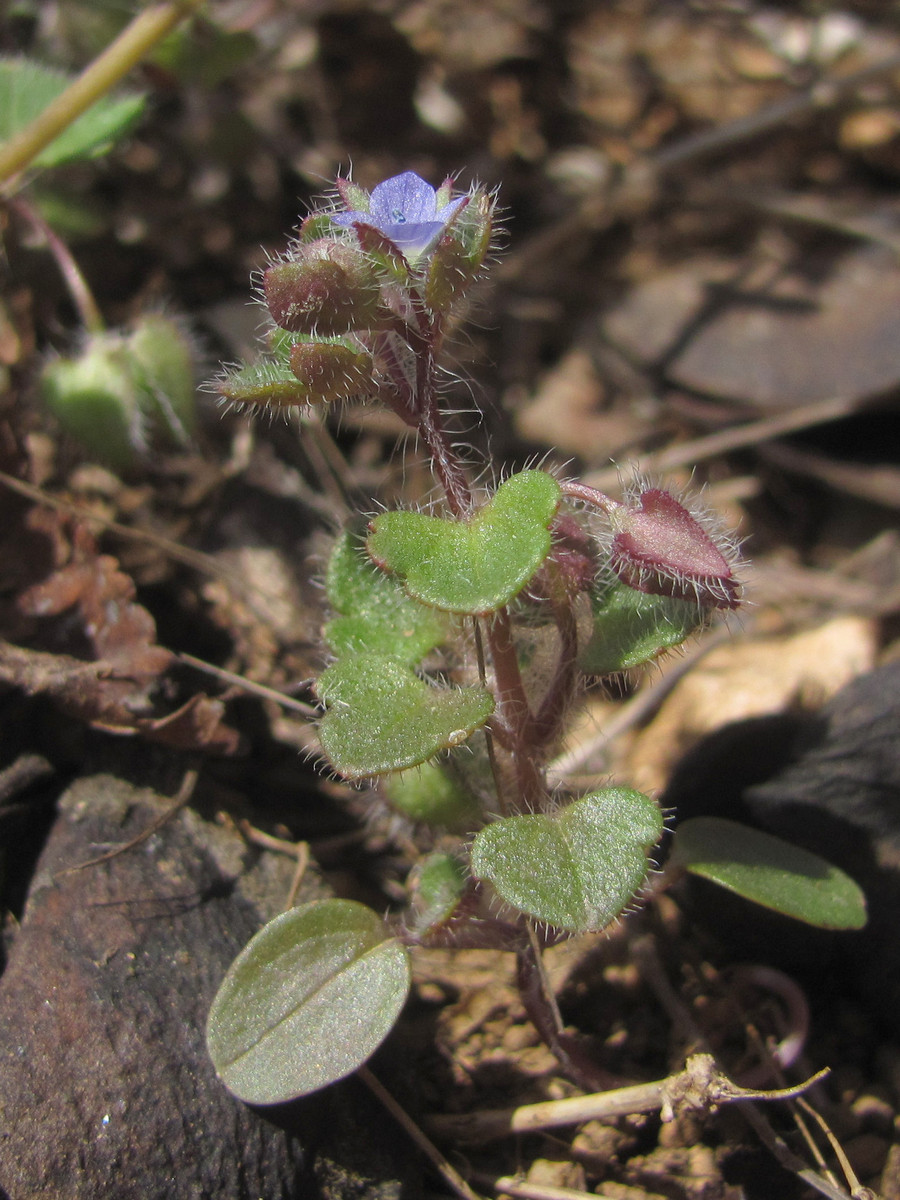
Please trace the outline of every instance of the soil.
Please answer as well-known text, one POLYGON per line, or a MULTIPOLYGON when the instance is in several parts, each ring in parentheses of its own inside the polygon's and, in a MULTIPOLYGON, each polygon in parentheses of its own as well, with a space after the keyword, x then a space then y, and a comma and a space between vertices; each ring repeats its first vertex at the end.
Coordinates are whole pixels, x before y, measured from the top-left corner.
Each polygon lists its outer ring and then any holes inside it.
MULTIPOLYGON (((892 937, 900 895, 900 682, 900 438, 898 434, 900 247, 900 12, 886 4, 548 0, 216 0, 130 79, 150 97, 143 121, 105 157, 33 176, 2 206, 6 252, 0 279, 0 835, 0 1196, 340 1199, 462 1195, 357 1077, 278 1111, 245 1109, 222 1089, 204 1055, 202 1024, 224 969, 255 928, 286 904, 306 845, 301 900, 334 893, 395 911, 427 835, 322 771, 308 710, 322 658, 322 557, 353 492, 363 510, 413 501, 432 485, 397 421, 371 405, 334 414, 328 429, 221 409, 207 389, 197 391, 197 432, 180 447, 158 439, 122 467, 64 431, 39 401, 41 365, 82 343, 81 319, 54 255, 28 212, 39 206, 72 251, 110 329, 163 309, 190 328, 201 381, 254 350, 253 278, 339 171, 368 187, 403 170, 499 189, 503 243, 452 337, 447 386, 477 458, 489 449, 500 470, 540 460, 614 492, 636 472, 696 491, 744 543, 742 613, 652 669, 588 691, 557 765, 569 785, 619 781, 655 794, 670 813, 734 814, 807 843, 852 873, 869 893, 869 932, 809 937, 693 887, 645 906, 612 929, 562 944, 547 955, 564 1022, 589 1038, 612 1086, 661 1081, 703 1051, 748 1088, 787 1086, 829 1069, 800 1102, 731 1103, 603 1117, 475 1142, 455 1117, 578 1095, 526 1018, 505 954, 430 950, 416 954, 412 1000, 370 1068, 478 1195, 625 1200, 802 1200, 813 1195, 900 1198, 900 969, 892 937), (772 1072, 772 1047, 808 1023, 796 1061, 772 1072)), ((124 13, 86 0, 23 3, 0 14, 0 50, 79 70, 116 35, 124 13)))

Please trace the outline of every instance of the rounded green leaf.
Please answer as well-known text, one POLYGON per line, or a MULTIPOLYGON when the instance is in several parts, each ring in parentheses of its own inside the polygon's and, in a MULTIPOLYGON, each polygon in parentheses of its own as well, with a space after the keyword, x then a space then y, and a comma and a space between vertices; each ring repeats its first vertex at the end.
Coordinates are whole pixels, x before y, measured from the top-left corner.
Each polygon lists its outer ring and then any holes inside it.
POLYGON ((319 736, 323 751, 337 771, 349 779, 356 779, 414 766, 444 750, 462 744, 493 712, 493 697, 482 687, 440 687, 424 681, 401 661, 375 653, 362 653, 343 656, 323 673, 317 684, 318 695, 329 709, 320 724, 319 736))
POLYGON ((406 999, 411 981, 407 949, 389 934, 381 919, 364 905, 348 900, 326 900, 299 906, 275 918, 253 938, 229 969, 210 1010, 207 1029, 207 1047, 219 1076, 232 1093, 250 1104, 274 1104, 310 1093, 348 1075, 368 1059, 394 1025, 406 999))
POLYGON ((382 785, 382 789, 391 805, 411 820, 465 832, 483 823, 480 806, 475 795, 441 765, 429 761, 416 767, 387 776, 382 785))
POLYGON ((367 543, 368 552, 378 565, 399 576, 409 594, 421 602, 451 612, 474 615, 496 611, 525 587, 549 553, 551 541, 549 526, 559 504, 560 488, 555 478, 544 472, 532 470, 513 475, 500 486, 493 498, 468 521, 444 519, 413 512, 385 512, 375 519, 367 543))
POLYGON ((411 873, 408 884, 412 893, 415 928, 422 931, 447 920, 452 914, 466 886, 468 878, 463 866, 454 856, 441 852, 434 852, 426 857, 411 873))
POLYGON ((697 603, 668 597, 644 593, 620 583, 612 583, 592 594, 593 631, 579 658, 579 667, 589 674, 603 675, 626 670, 650 661, 667 649, 680 644, 703 623, 703 614, 697 603))
POLYGON ((54 359, 45 364, 40 377, 41 398, 66 431, 83 444, 90 453, 115 469, 127 468, 146 445, 145 419, 131 361, 124 340, 116 333, 98 335, 90 339, 79 357, 54 359))
POLYGON ((703 817, 687 820, 677 826, 669 863, 709 880, 756 903, 815 926, 833 929, 860 929, 867 920, 865 896, 857 884, 844 873, 818 856, 764 832, 722 818, 703 817))
POLYGON ((395 658, 411 665, 417 663, 431 650, 445 640, 449 630, 449 617, 410 598, 396 581, 375 567, 365 553, 363 531, 349 527, 338 538, 328 564, 326 583, 328 599, 339 615, 326 625, 324 632, 327 643, 336 655, 373 651, 395 658))
POLYGON ((555 815, 532 814, 499 820, 483 829, 474 840, 471 869, 477 878, 489 880, 502 898, 529 915, 552 926, 576 932, 602 929, 618 916, 640 888, 647 873, 647 851, 661 836, 663 825, 659 808, 650 798, 633 789, 617 787, 595 792, 569 805, 555 815))
MULTIPOLYGON (((101 155, 131 128, 143 112, 145 97, 134 93, 118 97, 104 96, 68 126, 36 156, 31 165, 46 168, 101 155)), ((0 142, 8 142, 40 115, 65 89, 74 78, 65 73, 25 58, 0 59, 0 142)))

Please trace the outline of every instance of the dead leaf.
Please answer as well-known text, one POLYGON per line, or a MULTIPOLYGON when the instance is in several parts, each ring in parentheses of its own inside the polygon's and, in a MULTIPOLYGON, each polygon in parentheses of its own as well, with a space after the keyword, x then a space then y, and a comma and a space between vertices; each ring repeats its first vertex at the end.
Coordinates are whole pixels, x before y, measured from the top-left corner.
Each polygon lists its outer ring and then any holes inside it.
POLYGON ((69 656, 33 650, 0 641, 0 680, 31 695, 46 694, 67 713, 97 726, 123 733, 136 733, 137 711, 141 705, 149 708, 149 701, 141 689, 135 687, 135 680, 114 663, 103 661, 85 661, 69 656))
POLYGON ((629 748, 630 782, 641 790, 653 792, 663 789, 678 759, 703 736, 730 722, 781 712, 800 702, 821 704, 849 680, 874 666, 877 647, 877 631, 871 619, 849 616, 832 619, 819 627, 783 637, 727 643, 711 651, 673 690, 656 717, 629 748))
POLYGON ((224 755, 236 754, 240 744, 240 733, 223 722, 225 706, 221 701, 213 699, 203 694, 196 694, 177 710, 161 718, 150 719, 138 718, 137 729, 147 739, 181 749, 201 749, 207 752, 224 755))
POLYGON ((96 555, 84 561, 71 563, 59 569, 42 582, 28 588, 19 596, 18 607, 22 613, 36 617, 58 616, 72 609, 77 610, 82 631, 97 659, 120 664, 135 681, 155 678, 169 667, 172 657, 170 652, 157 645, 155 622, 147 610, 134 602, 135 588, 132 579, 120 571, 117 560, 109 555, 96 555))

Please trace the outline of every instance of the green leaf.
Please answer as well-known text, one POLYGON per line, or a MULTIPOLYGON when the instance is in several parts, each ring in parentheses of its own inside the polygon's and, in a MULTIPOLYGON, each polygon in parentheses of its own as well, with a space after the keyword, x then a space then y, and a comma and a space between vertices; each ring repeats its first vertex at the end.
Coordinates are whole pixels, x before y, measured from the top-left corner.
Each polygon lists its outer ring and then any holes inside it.
POLYGON ((427 856, 411 873, 408 883, 413 897, 414 923, 416 930, 423 931, 447 920, 452 914, 466 886, 467 874, 461 863, 454 856, 441 852, 436 852, 427 856))
POLYGON ((391 805, 413 821, 426 823, 461 832, 469 831, 483 822, 480 807, 474 795, 447 771, 443 765, 426 762, 417 767, 387 776, 381 787, 391 805))
MULTIPOLYGON (((46 168, 102 155, 137 122, 144 109, 145 99, 142 95, 128 94, 117 97, 105 96, 73 122, 36 156, 31 165, 46 168)), ((0 59, 0 142, 8 142, 35 119, 66 89, 72 78, 65 73, 25 58, 0 59)))
POLYGON ((213 1003, 207 1025, 207 1048, 220 1078, 237 1097, 251 1104, 275 1104, 312 1092, 352 1073, 373 1054, 395 1023, 408 994, 410 980, 409 955, 376 914, 356 901, 326 900, 302 905, 278 916, 255 935, 229 969, 213 1003))
POLYGON ((677 826, 669 862, 691 873, 705 878, 756 903, 815 926, 833 929, 860 929, 867 920, 865 897, 858 885, 844 873, 818 856, 771 835, 722 818, 703 817, 687 820, 677 826))
POLYGON ((172 318, 159 314, 150 314, 139 319, 127 342, 136 383, 142 395, 141 406, 179 444, 185 445, 196 426, 195 389, 195 372, 191 342, 186 332, 172 318))
POLYGON ((343 656, 323 673, 317 685, 318 696, 329 708, 318 729, 322 748, 335 769, 347 778, 357 779, 414 766, 453 746, 459 745, 487 721, 493 710, 493 697, 481 687, 441 687, 423 681, 407 666, 396 659, 370 652, 343 656))
POLYGON ((663 825, 659 808, 651 799, 633 789, 617 787, 595 792, 565 807, 556 815, 533 814, 498 820, 478 833, 472 850, 472 871, 479 878, 489 880, 502 898, 533 917, 552 926, 576 932, 602 929, 618 916, 640 888, 647 872, 647 851, 661 836, 663 825))
POLYGON ((287 365, 274 359, 263 359, 258 362, 233 369, 214 381, 215 390, 225 399, 240 405, 246 404, 263 407, 285 407, 306 405, 309 400, 308 393, 287 365))
POLYGON ((97 335, 89 340, 80 356, 73 359, 52 359, 43 366, 39 382, 42 399, 66 431, 84 445, 92 455, 116 469, 127 468, 146 444, 145 420, 125 339, 115 333, 97 335))
POLYGON ((703 623, 703 615, 698 604, 669 597, 643 593, 618 582, 612 582, 592 593, 593 633, 578 659, 580 668, 590 674, 603 675, 626 670, 652 660, 665 650, 681 643, 703 623))
POLYGON ((492 499, 467 522, 408 512, 384 512, 375 521, 366 546, 375 563, 400 577, 408 593, 423 603, 451 612, 480 615, 498 610, 527 585, 547 556, 551 542, 549 527, 559 502, 560 488, 555 479, 543 471, 524 471, 505 480, 492 499))
POLYGON ((357 526, 345 530, 338 538, 328 564, 326 586, 329 601, 340 615, 325 625, 324 636, 335 655, 373 651, 395 658, 410 665, 417 663, 431 650, 446 639, 450 626, 447 616, 410 598, 397 582, 375 567, 365 552, 365 533, 357 526))

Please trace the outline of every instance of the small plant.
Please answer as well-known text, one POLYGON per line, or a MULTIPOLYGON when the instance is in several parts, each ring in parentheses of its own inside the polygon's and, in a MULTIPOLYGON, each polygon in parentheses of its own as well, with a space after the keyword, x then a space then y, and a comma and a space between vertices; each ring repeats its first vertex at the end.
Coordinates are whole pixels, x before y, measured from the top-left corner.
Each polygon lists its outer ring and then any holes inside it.
POLYGON ((265 927, 234 962, 214 1002, 208 1025, 208 1050, 225 1085, 249 1103, 274 1103, 316 1090, 354 1071, 375 1050, 397 1020, 410 986, 409 947, 494 947, 516 954, 518 982, 527 1011, 569 1075, 589 1087, 601 1076, 577 1038, 563 1030, 540 964, 541 949, 571 934, 606 928, 643 897, 691 871, 771 908, 825 927, 858 927, 866 921, 863 895, 850 879, 807 852, 723 820, 696 819, 678 826, 664 873, 650 873, 665 821, 654 800, 628 787, 609 787, 580 796, 549 789, 546 773, 582 679, 619 673, 679 644, 715 612, 740 605, 735 544, 710 519, 664 488, 640 482, 620 501, 542 469, 527 469, 483 486, 455 443, 439 383, 438 363, 449 315, 483 268, 491 245, 495 198, 479 186, 459 195, 449 179, 436 190, 410 171, 367 191, 339 178, 337 203, 308 215, 286 253, 263 272, 262 294, 271 322, 264 359, 229 371, 217 382, 222 397, 242 405, 299 409, 353 399, 386 404, 420 437, 439 486, 439 497, 420 511, 388 511, 354 522, 338 536, 327 568, 327 593, 333 614, 323 631, 330 664, 318 680, 320 748, 335 771, 348 780, 367 781, 412 820, 459 834, 458 849, 427 854, 411 874, 409 912, 388 922, 355 901, 327 900, 291 909, 265 927))

